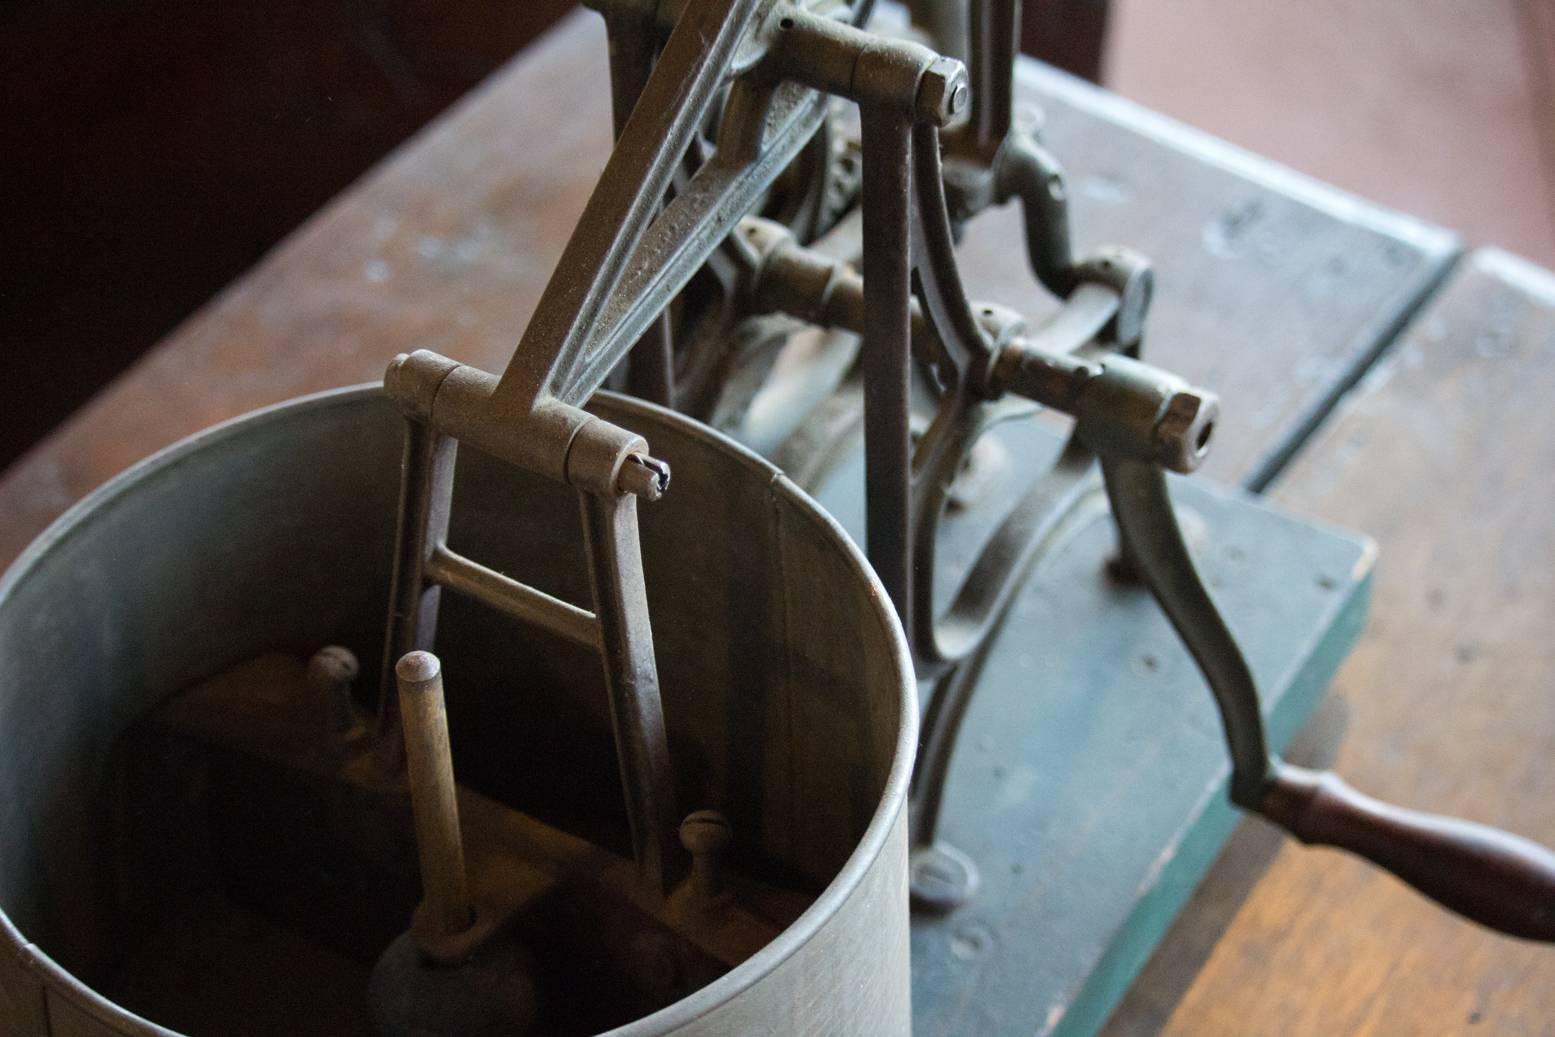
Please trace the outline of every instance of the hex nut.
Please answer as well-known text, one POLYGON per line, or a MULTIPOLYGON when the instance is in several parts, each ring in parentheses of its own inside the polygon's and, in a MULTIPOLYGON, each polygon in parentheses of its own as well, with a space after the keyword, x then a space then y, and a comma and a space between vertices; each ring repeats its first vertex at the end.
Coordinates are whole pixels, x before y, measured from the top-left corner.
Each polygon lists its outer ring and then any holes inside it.
POLYGON ((1159 463, 1171 470, 1184 473, 1195 471, 1207 456, 1215 424, 1219 414, 1219 401, 1215 394, 1196 388, 1175 391, 1166 404, 1156 424, 1153 435, 1159 463))
POLYGON ((956 59, 941 56, 932 61, 919 77, 915 102, 915 111, 918 119, 943 128, 967 106, 970 96, 969 78, 965 65, 956 59))

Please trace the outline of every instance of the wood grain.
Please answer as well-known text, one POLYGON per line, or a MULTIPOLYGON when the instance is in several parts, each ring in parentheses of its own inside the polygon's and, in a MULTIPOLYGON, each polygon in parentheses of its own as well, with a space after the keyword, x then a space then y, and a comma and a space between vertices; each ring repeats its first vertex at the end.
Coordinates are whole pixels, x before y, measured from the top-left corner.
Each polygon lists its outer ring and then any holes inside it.
POLYGON ((276 0, 261 7, 186 0, 103 6, 38 0, 0 4, 0 39, 25 41, 0 62, 0 176, 9 203, 0 208, 0 239, 14 244, 0 254, 0 351, 7 375, 0 388, 0 469, 9 464, 369 167, 484 78, 573 5, 567 0, 529 0, 516 4, 426 3, 421 0, 276 0))
MULTIPOLYGON (((1297 462, 1274 494, 1282 505, 1372 533, 1381 549, 1370 629, 1336 681, 1334 709, 1307 741, 1307 752, 1329 758, 1359 787, 1388 800, 1503 826, 1547 844, 1555 842, 1555 641, 1548 636, 1555 609, 1555 409, 1555 276, 1501 252, 1476 252, 1297 462)), ((1340 854, 1272 844, 1268 827, 1246 824, 1111 1022, 1107 1034, 1445 1034, 1545 1035, 1555 1033, 1555 952, 1500 936, 1455 919, 1385 875, 1340 854)))

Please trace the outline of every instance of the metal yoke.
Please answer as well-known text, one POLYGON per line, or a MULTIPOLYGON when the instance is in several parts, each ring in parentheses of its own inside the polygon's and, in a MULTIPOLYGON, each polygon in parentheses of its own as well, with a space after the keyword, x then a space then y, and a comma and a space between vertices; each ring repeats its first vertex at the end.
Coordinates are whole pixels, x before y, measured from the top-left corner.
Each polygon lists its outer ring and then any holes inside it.
MULTIPOLYGON (((406 653, 433 647, 441 589, 447 587, 601 652, 636 864, 644 885, 664 894, 673 868, 674 788, 661 706, 637 531, 636 497, 655 499, 669 486, 669 466, 651 457, 644 439, 580 410, 585 401, 817 130, 824 112, 824 89, 844 90, 861 81, 869 97, 911 111, 923 96, 965 90, 965 69, 914 44, 883 40, 852 26, 869 5, 833 5, 839 20, 771 0, 717 0, 684 6, 651 66, 638 52, 616 60, 618 122, 627 82, 642 82, 615 148, 507 369, 500 379, 425 350, 396 358, 384 378, 385 391, 406 412, 407 430, 394 571, 377 715, 389 767, 403 765, 393 667, 406 653), (590 613, 463 557, 446 545, 457 443, 463 440, 500 459, 574 486, 579 492, 595 609, 590 613), (683 182, 668 204, 662 203, 718 92, 729 91, 716 151, 683 182)), ((659 8, 623 0, 606 8, 611 26, 644 43, 658 24, 659 8)))
POLYGON ((580 446, 585 464, 610 472, 614 490, 579 489, 579 497, 594 609, 590 612, 508 577, 455 552, 447 544, 458 439, 484 442, 458 421, 441 424, 418 387, 431 383, 466 410, 475 411, 489 398, 496 379, 473 368, 422 352, 397 358, 385 379, 386 392, 404 408, 407 420, 395 555, 377 721, 388 766, 401 766, 401 741, 393 670, 406 653, 433 649, 442 588, 455 590, 511 616, 598 651, 601 655, 634 855, 641 881, 650 889, 666 893, 672 872, 674 814, 672 770, 660 701, 638 535, 636 498, 657 499, 669 483, 669 467, 649 456, 645 440, 586 415, 580 446))
MULTIPOLYGON (((694 195, 704 206, 696 215, 650 220, 688 143, 726 77, 761 5, 757 0, 718 0, 688 7, 668 39, 535 314, 502 379, 424 351, 397 358, 385 377, 385 391, 406 411, 407 431, 395 562, 378 710, 379 732, 390 746, 399 746, 392 667, 407 652, 432 648, 441 589, 446 586, 601 652, 635 861, 640 879, 649 889, 666 894, 673 866, 674 785, 659 693, 638 537, 636 498, 656 499, 669 485, 669 467, 650 457, 645 440, 579 409, 620 353, 660 309, 654 287, 694 269, 704 257, 698 243, 719 239, 720 205, 737 211, 739 193, 760 188, 740 163, 725 162, 694 195), (589 613, 456 554, 446 544, 457 442, 462 439, 495 456, 579 488, 594 611, 589 613), (621 307, 608 317, 600 312, 612 300, 621 307)), ((806 139, 803 104, 788 105, 790 135, 806 139)), ((757 148, 750 164, 787 162, 783 147, 757 148)))
MULTIPOLYGON (((712 147, 695 135, 675 146, 710 152, 698 166, 688 155, 659 221, 687 208, 734 143, 754 139, 746 124, 761 108, 750 99, 776 98, 796 82, 858 103, 863 129, 862 279, 839 260, 799 246, 783 225, 747 216, 720 250, 720 289, 737 297, 741 315, 777 311, 862 332, 868 554, 906 628, 920 678, 940 681, 925 726, 925 751, 915 783, 915 829, 930 841, 956 732, 973 684, 955 677, 986 640, 1036 556, 1064 538, 1098 497, 1091 439, 1136 457, 1191 471, 1205 455, 1215 413, 1214 397, 1119 355, 1099 363, 1091 354, 1136 352, 1151 283, 1148 264, 1134 253, 1111 248, 1082 263, 1071 261, 1061 175, 1029 135, 1009 131, 1014 54, 979 61, 988 90, 974 101, 962 65, 915 44, 867 34, 852 23, 862 9, 835 7, 836 18, 787 3, 767 12, 768 50, 732 88, 712 147), (1031 411, 1030 404, 1001 399, 1008 391, 1079 416, 1079 433, 1055 471, 1037 481, 1006 515, 940 616, 933 578, 940 523, 955 478, 982 434, 995 423, 1031 411), (939 131, 967 111, 972 118, 949 137, 952 148, 971 156, 954 167, 963 182, 1007 186, 977 194, 974 209, 1014 194, 1025 204, 1034 269, 1066 303, 1061 316, 1028 338, 1009 312, 986 306, 976 318, 957 272, 939 131), (928 383, 938 406, 933 422, 914 444, 910 423, 915 376, 928 383), (1191 427, 1162 420, 1180 396, 1192 405, 1191 427)), ((611 33, 613 100, 623 151, 652 88, 648 68, 661 73, 673 45, 654 64, 658 11, 622 0, 602 5, 611 33)), ((562 382, 580 369, 599 379, 618 360, 624 345, 636 342, 661 398, 676 398, 667 324, 639 320, 648 308, 625 281, 608 314, 638 313, 624 331, 592 331, 601 360, 557 366, 562 382)), ((995 49, 1010 48, 1016 9, 1006 2, 973 33, 995 49)), ((550 292, 497 392, 543 370, 538 361, 519 369, 551 298, 550 292)), ((728 347, 702 339, 690 366, 712 367, 701 353, 728 347)), ((576 234, 563 265, 584 253, 576 234)))
MULTIPOLYGON (((723 249, 722 289, 738 296, 741 316, 778 311, 862 333, 868 554, 904 624, 920 678, 940 682, 925 724, 925 752, 915 784, 926 802, 912 812, 930 839, 952 745, 973 684, 955 677, 985 642, 1036 556, 1073 530, 1097 494, 1092 441, 1123 454, 1190 472, 1205 457, 1217 407, 1213 396, 1120 354, 1136 353, 1152 281, 1146 260, 1116 247, 1077 264, 1069 254, 1067 215, 1060 170, 1029 134, 1010 130, 1016 3, 973 7, 974 29, 983 92, 973 96, 962 64, 912 43, 875 36, 853 26, 861 8, 836 7, 838 18, 786 4, 768 14, 775 31, 767 55, 752 66, 771 81, 789 79, 858 103, 863 130, 862 279, 838 258, 797 245, 789 228, 748 216, 723 249), (1002 398, 1008 391, 1081 418, 1071 450, 1007 512, 942 614, 937 614, 934 578, 940 524, 954 480, 982 434, 997 422, 1032 411, 1029 404, 1002 398), (956 196, 961 216, 1013 195, 1023 202, 1034 271, 1066 304, 1059 317, 1027 338, 1012 313, 985 305, 975 317, 956 265, 946 178, 963 185, 956 196), (915 444, 910 426, 915 377, 927 382, 937 402, 935 418, 915 444), (970 107, 970 117, 946 138, 957 159, 942 167, 940 129, 956 122, 970 107)), ((651 58, 643 56, 658 23, 638 5, 621 0, 602 5, 612 37, 612 81, 617 123, 651 58)), ((732 92, 718 128, 719 148, 676 189, 665 215, 683 205, 731 141, 751 139, 743 124, 755 110, 732 92)), ((657 384, 671 378, 663 323, 641 341, 657 384)), ((599 376, 618 358, 622 335, 592 371, 599 376)), ((691 365, 711 366, 698 354, 691 365)))

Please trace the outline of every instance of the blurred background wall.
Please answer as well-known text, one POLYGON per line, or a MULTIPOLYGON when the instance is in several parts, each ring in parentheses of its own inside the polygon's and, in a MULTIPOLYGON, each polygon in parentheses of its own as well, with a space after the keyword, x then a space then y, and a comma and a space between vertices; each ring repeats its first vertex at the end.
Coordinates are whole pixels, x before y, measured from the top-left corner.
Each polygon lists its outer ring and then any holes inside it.
POLYGON ((1329 0, 1226 2, 1222 0, 1114 0, 1102 74, 1108 86, 1149 106, 1373 200, 1455 228, 1475 244, 1499 244, 1547 266, 1555 266, 1555 0, 1329 0))

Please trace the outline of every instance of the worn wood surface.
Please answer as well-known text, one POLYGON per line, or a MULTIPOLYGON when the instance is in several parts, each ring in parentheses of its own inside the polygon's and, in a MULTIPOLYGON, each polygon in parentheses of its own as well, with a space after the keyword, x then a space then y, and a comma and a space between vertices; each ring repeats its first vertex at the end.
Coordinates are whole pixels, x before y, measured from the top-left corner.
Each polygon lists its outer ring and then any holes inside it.
POLYGON ((150 452, 220 420, 307 392, 379 378, 397 352, 425 346, 488 368, 500 368, 516 343, 609 149, 610 125, 606 65, 598 16, 577 14, 415 137, 273 250, 255 269, 212 301, 9 471, 0 487, 0 557, 9 560, 60 510, 102 481, 150 452))
MULTIPOLYGON (((424 346, 492 370, 511 354, 608 151, 610 126, 603 33, 597 15, 575 14, 333 202, 6 473, 0 484, 0 560, 9 560, 70 502, 141 457, 216 421, 306 392, 379 377, 395 353, 424 346)), ((1164 120, 1068 76, 1023 64, 1021 92, 1047 110, 1049 138, 1072 172, 1079 245, 1125 242, 1150 254, 1160 272, 1147 355, 1219 390, 1227 400, 1211 476, 1239 480, 1274 452, 1295 417, 1321 405, 1435 282, 1456 245, 1449 234, 1391 215, 1164 120)), ((964 251, 974 293, 1041 316, 1052 308, 1025 270, 1017 212, 1002 209, 979 220, 964 251)))
MULTIPOLYGON (((1370 532, 1381 544, 1370 628, 1339 675, 1328 707, 1303 738, 1303 754, 1333 763, 1360 788, 1399 803, 1466 816, 1555 843, 1555 569, 1555 277, 1501 251, 1473 254, 1279 482, 1274 495, 1282 505, 1370 532)), ((1447 915, 1388 877, 1332 851, 1283 846, 1268 826, 1247 822, 1112 1020, 1107 1034, 1490 1034, 1555 1035, 1555 951, 1491 934, 1447 915)))

